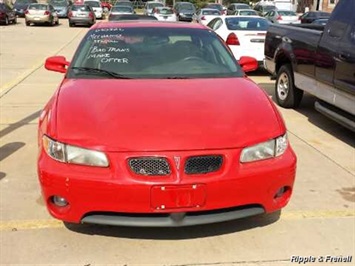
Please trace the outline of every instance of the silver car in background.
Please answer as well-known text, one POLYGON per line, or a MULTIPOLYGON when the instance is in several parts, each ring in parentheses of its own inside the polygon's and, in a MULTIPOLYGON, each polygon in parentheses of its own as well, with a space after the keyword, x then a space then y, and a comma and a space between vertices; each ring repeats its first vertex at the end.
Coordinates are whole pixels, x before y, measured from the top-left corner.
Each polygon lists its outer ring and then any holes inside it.
POLYGON ((269 20, 270 22, 280 24, 299 24, 300 22, 298 15, 295 12, 287 10, 272 10, 265 14, 265 18, 269 20))
POLYGON ((30 4, 25 12, 25 22, 26 26, 30 26, 32 24, 36 25, 41 24, 57 25, 59 24, 59 19, 57 13, 52 5, 48 4, 40 4, 36 3, 34 4, 30 4))
POLYGON ((240 10, 236 10, 234 14, 234 15, 241 16, 259 16, 258 12, 254 10, 250 9, 238 9, 240 10))
POLYGON ((68 18, 70 27, 73 27, 77 25, 84 25, 91 26, 96 23, 96 19, 95 14, 92 8, 89 6, 85 4, 75 4, 77 5, 72 5, 69 9, 68 18))

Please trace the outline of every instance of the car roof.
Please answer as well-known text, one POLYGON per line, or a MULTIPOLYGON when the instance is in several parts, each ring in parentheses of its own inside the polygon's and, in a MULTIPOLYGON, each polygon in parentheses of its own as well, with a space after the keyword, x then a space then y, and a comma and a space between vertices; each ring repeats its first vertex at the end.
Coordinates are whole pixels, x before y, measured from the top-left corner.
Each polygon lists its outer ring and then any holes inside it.
POLYGON ((139 28, 143 27, 150 28, 179 28, 200 29, 206 29, 206 27, 201 24, 197 23, 176 22, 154 21, 143 20, 139 21, 135 20, 130 20, 125 21, 120 21, 114 22, 116 21, 108 22, 105 21, 96 23, 90 28, 93 29, 118 28, 120 27, 131 28, 139 28))

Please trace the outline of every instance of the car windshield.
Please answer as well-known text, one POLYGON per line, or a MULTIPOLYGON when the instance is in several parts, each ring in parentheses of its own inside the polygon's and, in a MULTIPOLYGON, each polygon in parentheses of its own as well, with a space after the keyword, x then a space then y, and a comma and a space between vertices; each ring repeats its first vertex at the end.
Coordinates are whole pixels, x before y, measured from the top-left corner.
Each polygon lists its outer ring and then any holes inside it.
POLYGON ((269 22, 266 20, 261 18, 247 17, 226 17, 225 19, 227 28, 230 30, 236 30, 257 31, 265 31, 267 30, 269 26, 269 22))
POLYGON ((295 12, 291 11, 278 11, 279 15, 284 16, 297 16, 297 14, 295 12))
POLYGON ((111 10, 112 13, 117 12, 133 12, 133 8, 128 6, 114 6, 111 10))
POLYGON ((15 4, 24 4, 33 3, 31 0, 16 0, 15 4))
POLYGON ((229 77, 241 77, 243 73, 234 58, 217 35, 209 30, 165 27, 126 27, 124 28, 99 28, 90 30, 81 43, 75 55, 68 73, 68 78, 111 78, 115 77, 159 79, 163 78, 172 79, 229 77))
POLYGON ((28 9, 31 10, 47 10, 47 5, 43 4, 32 4, 30 5, 29 5, 28 9))
POLYGON ((173 10, 169 8, 160 8, 162 9, 158 9, 160 14, 164 14, 168 15, 169 14, 173 14, 173 10))
POLYGON ((84 3, 92 7, 100 7, 100 2, 96 1, 85 1, 84 3))
POLYGON ((239 15, 243 15, 250 16, 257 15, 257 12, 253 10, 240 10, 239 13, 239 15))
POLYGON ((224 10, 223 9, 223 6, 218 4, 208 4, 206 7, 219 10, 220 11, 224 10))
POLYGON ((272 10, 275 10, 276 8, 276 6, 270 5, 268 6, 263 6, 263 12, 268 12, 272 10))
POLYGON ((89 6, 85 5, 73 5, 71 9, 73 11, 90 11, 90 10, 89 6))
POLYGON ((217 10, 203 10, 202 13, 202 15, 220 15, 220 12, 217 10))
POLYGON ((180 4, 179 7, 180 10, 195 10, 194 6, 191 4, 185 3, 187 4, 183 3, 185 4, 180 4))
POLYGON ((165 6, 161 3, 150 3, 147 5, 147 9, 153 9, 155 7, 161 7, 165 6))
POLYGON ((52 0, 48 2, 50 4, 54 6, 66 6, 68 5, 67 1, 59 0, 52 0))
POLYGON ((238 4, 237 6, 236 4, 236 9, 250 9, 250 6, 246 4, 238 4))

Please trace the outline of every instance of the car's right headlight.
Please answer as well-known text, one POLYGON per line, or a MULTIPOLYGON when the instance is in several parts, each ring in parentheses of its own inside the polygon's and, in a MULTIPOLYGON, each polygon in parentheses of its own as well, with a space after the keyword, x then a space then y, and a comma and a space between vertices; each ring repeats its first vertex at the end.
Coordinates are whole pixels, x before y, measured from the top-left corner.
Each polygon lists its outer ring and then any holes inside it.
POLYGON ((43 143, 43 147, 46 152, 49 156, 55 160, 65 163, 93 166, 100 167, 108 167, 109 163, 106 154, 102 152, 83 148, 62 143, 54 140, 44 135, 42 139, 43 143))
POLYGON ((283 154, 286 150, 288 145, 288 141, 287 134, 285 134, 277 138, 252 146, 247 147, 242 150, 240 160, 241 163, 263 160, 279 156, 283 154))

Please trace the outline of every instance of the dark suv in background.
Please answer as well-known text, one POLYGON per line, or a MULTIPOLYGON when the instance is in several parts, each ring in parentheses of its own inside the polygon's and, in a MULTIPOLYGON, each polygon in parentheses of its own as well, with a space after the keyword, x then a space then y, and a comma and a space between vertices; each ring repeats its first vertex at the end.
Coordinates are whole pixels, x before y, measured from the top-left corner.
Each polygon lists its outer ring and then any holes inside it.
POLYGON ((174 10, 178 21, 186 21, 191 22, 194 14, 196 13, 196 11, 195 7, 192 3, 188 2, 177 2, 174 6, 174 10))
POLYGON ((15 5, 14 3, 14 8, 18 17, 25 17, 25 12, 30 4, 34 3, 38 3, 38 1, 36 0, 16 0, 15 5))

